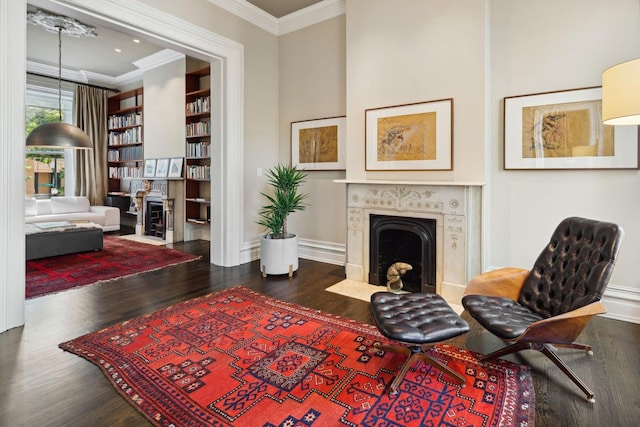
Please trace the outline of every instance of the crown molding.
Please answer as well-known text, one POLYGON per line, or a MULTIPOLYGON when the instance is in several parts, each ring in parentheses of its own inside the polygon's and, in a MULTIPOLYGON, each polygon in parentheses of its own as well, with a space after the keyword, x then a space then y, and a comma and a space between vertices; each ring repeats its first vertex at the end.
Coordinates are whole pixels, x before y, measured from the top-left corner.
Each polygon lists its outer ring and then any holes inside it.
POLYGON ((278 35, 282 35, 328 20, 346 13, 346 0, 324 0, 320 2, 298 11, 282 17, 278 21, 278 35))
MULTIPOLYGON (((185 57, 185 55, 174 51, 170 49, 166 49, 133 62, 138 69, 115 77, 84 70, 73 70, 62 68, 61 73, 62 78, 80 83, 89 83, 122 86, 142 80, 144 72, 185 57)), ((45 75, 54 78, 58 78, 58 67, 32 61, 27 61, 27 72, 45 75)))
POLYGON ((303 9, 285 16, 278 19, 267 13, 245 0, 207 0, 208 2, 229 12, 259 27, 268 32, 277 36, 289 33, 341 15, 346 12, 346 0, 325 0, 303 9))
POLYGON ((273 34, 278 35, 278 19, 245 0, 206 0, 210 3, 255 25, 264 30, 273 34))
MULTIPOLYGON (((26 63, 27 72, 45 75, 57 79, 59 76, 59 67, 33 61, 27 60, 26 63)), ((88 83, 87 74, 81 71, 60 68, 60 75, 63 79, 72 80, 81 83, 88 83)), ((105 78, 111 78, 107 76, 102 76, 105 78)))
POLYGON ((158 67, 175 61, 181 59, 185 58, 185 54, 180 53, 169 49, 162 49, 164 50, 155 53, 146 57, 140 59, 133 62, 134 65, 143 71, 147 71, 158 67))

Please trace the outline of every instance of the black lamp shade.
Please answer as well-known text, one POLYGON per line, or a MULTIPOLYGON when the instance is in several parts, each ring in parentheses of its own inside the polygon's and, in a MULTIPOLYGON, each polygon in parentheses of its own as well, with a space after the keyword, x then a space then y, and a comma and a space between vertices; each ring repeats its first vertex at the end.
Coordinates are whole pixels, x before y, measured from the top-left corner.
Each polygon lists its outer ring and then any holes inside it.
POLYGON ((89 136, 78 127, 65 123, 60 122, 58 123, 49 123, 41 125, 34 129, 28 136, 26 140, 26 147, 32 147, 58 148, 65 149, 89 149, 93 148, 89 136))

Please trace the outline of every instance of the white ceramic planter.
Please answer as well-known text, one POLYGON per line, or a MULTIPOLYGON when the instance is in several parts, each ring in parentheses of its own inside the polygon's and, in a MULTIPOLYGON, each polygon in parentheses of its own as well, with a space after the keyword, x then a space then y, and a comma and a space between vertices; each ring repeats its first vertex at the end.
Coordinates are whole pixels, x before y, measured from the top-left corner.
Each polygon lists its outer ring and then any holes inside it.
POLYGON ((261 236, 260 257, 260 269, 264 278, 269 274, 273 275, 288 274, 290 278, 298 268, 298 240, 297 236, 290 233, 286 239, 273 239, 266 235, 261 236))

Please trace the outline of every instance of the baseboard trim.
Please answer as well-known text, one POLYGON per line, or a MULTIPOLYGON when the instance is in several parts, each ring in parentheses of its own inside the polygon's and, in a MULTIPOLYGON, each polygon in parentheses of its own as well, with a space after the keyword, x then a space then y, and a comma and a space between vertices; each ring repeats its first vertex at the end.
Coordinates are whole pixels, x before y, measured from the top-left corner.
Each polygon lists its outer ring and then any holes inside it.
MULTIPOLYGON (((306 259, 337 265, 344 265, 346 261, 346 246, 345 244, 307 239, 299 239, 299 258, 306 259)), ((242 245, 240 255, 241 263, 251 262, 260 258, 260 243, 259 238, 251 241, 246 242, 242 245)))
POLYGON ((613 284, 609 284, 602 299, 603 304, 607 307, 608 312, 601 316, 608 318, 624 321, 632 323, 640 324, 640 290, 638 289, 613 284))
POLYGON ((345 265, 346 261, 346 245, 337 243, 307 239, 299 239, 299 256, 302 258, 337 265, 345 265))

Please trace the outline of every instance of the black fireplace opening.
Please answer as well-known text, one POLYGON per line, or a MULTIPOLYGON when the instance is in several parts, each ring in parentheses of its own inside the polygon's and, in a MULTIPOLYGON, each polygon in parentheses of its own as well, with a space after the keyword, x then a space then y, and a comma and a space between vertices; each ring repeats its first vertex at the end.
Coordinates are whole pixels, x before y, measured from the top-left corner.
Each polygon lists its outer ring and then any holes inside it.
POLYGON ((371 214, 370 219, 370 235, 369 244, 370 262, 369 283, 377 285, 387 286, 387 269, 396 262, 404 262, 411 265, 412 269, 402 276, 403 289, 410 292, 424 292, 435 293, 436 289, 436 219, 380 215, 371 214))
POLYGON ((165 224, 163 203, 162 201, 146 200, 145 219, 145 227, 144 234, 148 236, 158 237, 164 239, 165 237, 165 224))

